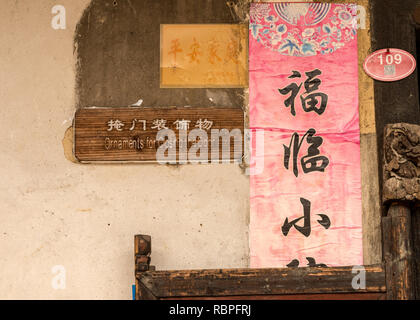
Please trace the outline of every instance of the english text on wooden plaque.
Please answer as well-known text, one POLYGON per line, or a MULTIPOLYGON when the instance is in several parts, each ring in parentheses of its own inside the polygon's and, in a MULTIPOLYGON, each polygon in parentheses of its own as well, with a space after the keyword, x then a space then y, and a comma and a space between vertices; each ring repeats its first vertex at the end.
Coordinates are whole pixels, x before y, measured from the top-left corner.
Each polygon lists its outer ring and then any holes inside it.
POLYGON ((74 122, 74 155, 81 162, 148 162, 169 163, 173 164, 191 162, 210 163, 241 161, 243 153, 243 138, 244 118, 243 111, 238 108, 197 108, 193 107, 171 108, 121 107, 116 108, 102 107, 104 108, 92 107, 76 110, 74 122))

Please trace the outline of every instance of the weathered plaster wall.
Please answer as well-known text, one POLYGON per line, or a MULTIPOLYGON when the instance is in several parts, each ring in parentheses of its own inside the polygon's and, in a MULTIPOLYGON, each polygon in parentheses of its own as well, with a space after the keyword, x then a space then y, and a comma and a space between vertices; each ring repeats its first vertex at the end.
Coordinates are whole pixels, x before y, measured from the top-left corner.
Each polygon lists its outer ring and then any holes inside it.
POLYGON ((152 261, 159 269, 237 267, 247 267, 248 245, 247 238, 249 186, 248 179, 237 165, 220 165, 173 167, 153 165, 100 165, 84 166, 70 162, 65 157, 61 142, 71 122, 76 107, 75 82, 75 62, 73 38, 76 25, 90 0, 63 0, 58 3, 67 8, 67 30, 55 30, 51 28, 51 9, 58 1, 3 0, 0 15, 0 122, 1 142, 0 165, 0 299, 19 298, 130 299, 133 276, 133 235, 140 233, 152 235, 153 246, 152 261), (67 282, 65 290, 54 290, 51 285, 53 275, 50 268, 59 264, 66 268, 67 282))
MULTIPOLYGON (((160 269, 231 267, 247 267, 248 241, 249 182, 236 165, 169 167, 146 165, 104 165, 84 166, 70 162, 65 158, 62 143, 66 130, 70 125, 76 107, 87 95, 76 98, 76 72, 73 39, 75 28, 91 0, 3 0, 0 15, 0 130, 2 134, 0 160, 0 298, 34 298, 78 299, 91 298, 130 299, 133 280, 133 235, 139 233, 151 234, 153 238, 152 263, 160 269), (51 8, 58 3, 67 8, 67 29, 58 31, 51 28, 51 8), (67 270, 67 290, 53 290, 51 267, 62 264, 67 270)), ((380 262, 380 233, 378 234, 379 209, 376 158, 376 138, 373 102, 373 82, 360 71, 362 148, 364 177, 363 191, 364 195, 365 264, 380 262)), ((370 29, 359 33, 359 47, 361 60, 370 50, 370 29)), ((98 104, 109 101, 109 105, 133 103, 142 93, 131 90, 125 101, 114 101, 98 96, 98 104)), ((368 6, 368 0, 359 0, 358 3, 368 6)), ((66 136, 67 144, 71 137, 68 132, 66 136)), ((169 103, 173 97, 163 97, 169 103)), ((182 96, 177 97, 179 103, 183 103, 182 96)))

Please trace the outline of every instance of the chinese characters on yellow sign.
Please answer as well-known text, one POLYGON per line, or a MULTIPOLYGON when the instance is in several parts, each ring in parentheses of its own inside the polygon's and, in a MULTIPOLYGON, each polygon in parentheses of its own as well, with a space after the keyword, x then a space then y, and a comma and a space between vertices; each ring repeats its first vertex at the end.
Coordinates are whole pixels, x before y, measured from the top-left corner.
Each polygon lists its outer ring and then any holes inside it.
POLYGON ((161 88, 192 87, 232 87, 248 87, 247 37, 247 28, 242 25, 224 24, 197 24, 193 25, 173 24, 161 25, 161 65, 160 84, 161 88))

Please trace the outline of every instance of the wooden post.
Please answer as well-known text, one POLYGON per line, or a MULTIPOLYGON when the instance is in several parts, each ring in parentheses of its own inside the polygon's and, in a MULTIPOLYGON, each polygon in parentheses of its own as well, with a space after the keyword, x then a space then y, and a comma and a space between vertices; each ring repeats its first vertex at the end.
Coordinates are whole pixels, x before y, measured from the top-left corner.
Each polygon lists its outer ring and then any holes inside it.
POLYGON ((142 290, 137 278, 137 274, 140 272, 144 272, 149 271, 151 258, 150 259, 151 251, 151 236, 145 235, 135 235, 134 243, 135 253, 135 266, 136 288, 136 300, 142 300, 145 298, 142 290))
POLYGON ((384 254, 386 276, 387 296, 387 300, 408 300, 416 298, 415 289, 415 273, 411 226, 411 213, 410 206, 402 203, 392 203, 388 211, 388 215, 382 219, 383 224, 384 254))
MULTIPOLYGON (((371 37, 373 51, 385 48, 398 48, 407 51, 416 57, 416 39, 415 24, 412 16, 418 1, 416 0, 404 0, 403 5, 401 1, 389 0, 370 0, 371 8, 365 8, 371 10, 372 22, 372 28, 371 37)), ((408 77, 399 81, 389 82, 375 81, 374 86, 375 115, 379 152, 378 151, 379 159, 383 159, 383 151, 381 147, 384 141, 383 131, 386 125, 400 122, 415 124, 420 123, 420 114, 417 72, 415 71, 408 77)), ((380 181, 381 186, 384 181, 380 181)))
POLYGON ((412 217, 412 227, 413 237, 414 257, 415 264, 416 282, 416 299, 420 299, 420 202, 416 202, 415 206, 414 207, 414 211, 412 217))
POLYGON ((415 271, 420 267, 416 258, 419 254, 419 250, 414 248, 419 245, 419 239, 418 228, 419 222, 417 214, 419 210, 414 208, 420 201, 420 126, 404 123, 397 123, 385 126, 384 141, 383 188, 383 202, 385 206, 389 206, 386 216, 382 218, 383 242, 383 249, 386 274, 387 298, 395 300, 420 299, 420 295, 416 293, 419 273, 415 271))

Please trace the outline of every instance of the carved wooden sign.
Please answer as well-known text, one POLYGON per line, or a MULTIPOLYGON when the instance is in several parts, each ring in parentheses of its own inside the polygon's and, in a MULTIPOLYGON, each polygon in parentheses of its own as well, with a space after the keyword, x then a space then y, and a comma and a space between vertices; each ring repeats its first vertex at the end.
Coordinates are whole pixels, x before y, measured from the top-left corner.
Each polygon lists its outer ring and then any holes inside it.
POLYGON ((212 108, 180 107, 162 108, 132 107, 90 107, 77 110, 74 119, 74 155, 81 162, 153 162, 174 164, 178 163, 199 162, 204 163, 226 161, 241 161, 243 153, 243 141, 244 115, 242 110, 238 108, 212 108))

